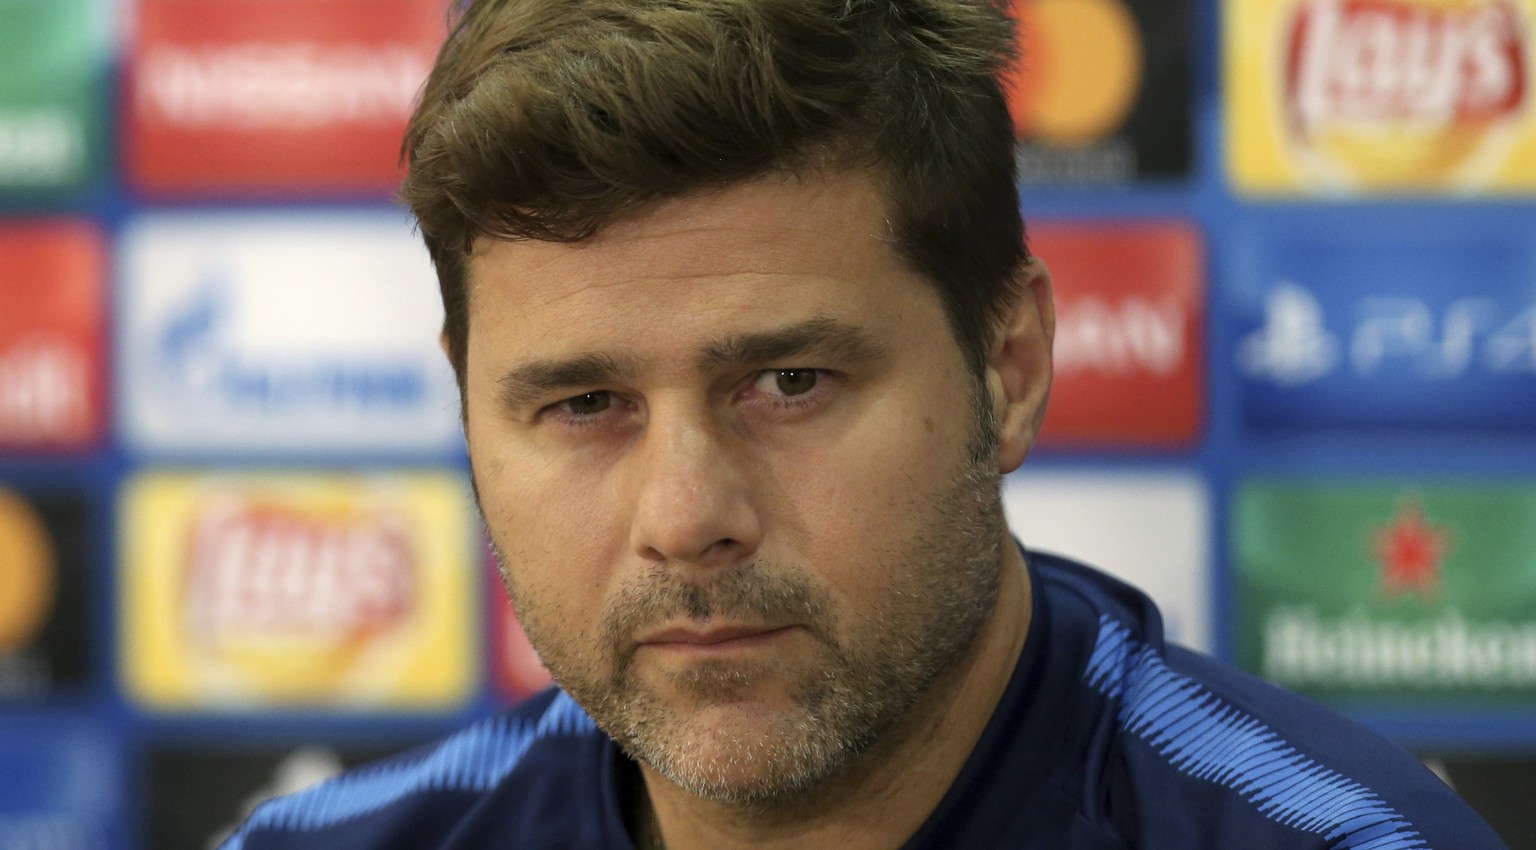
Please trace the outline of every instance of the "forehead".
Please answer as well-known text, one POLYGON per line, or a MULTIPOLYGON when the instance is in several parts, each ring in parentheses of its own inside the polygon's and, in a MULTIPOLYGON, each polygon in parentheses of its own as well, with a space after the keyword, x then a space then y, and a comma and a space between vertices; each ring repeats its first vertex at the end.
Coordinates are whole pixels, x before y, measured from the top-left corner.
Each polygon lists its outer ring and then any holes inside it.
POLYGON ((861 321, 899 323, 915 301, 938 301, 928 282, 906 266, 892 243, 884 202, 875 181, 860 173, 842 172, 804 178, 776 176, 660 204, 635 217, 611 225, 587 241, 570 243, 481 239, 467 265, 473 348, 478 341, 514 348, 590 344, 589 334, 601 334, 614 344, 639 334, 656 334, 661 319, 669 336, 680 337, 690 330, 749 331, 762 323, 782 324, 810 316, 837 316, 861 321), (517 332, 489 339, 478 330, 493 328, 517 332))

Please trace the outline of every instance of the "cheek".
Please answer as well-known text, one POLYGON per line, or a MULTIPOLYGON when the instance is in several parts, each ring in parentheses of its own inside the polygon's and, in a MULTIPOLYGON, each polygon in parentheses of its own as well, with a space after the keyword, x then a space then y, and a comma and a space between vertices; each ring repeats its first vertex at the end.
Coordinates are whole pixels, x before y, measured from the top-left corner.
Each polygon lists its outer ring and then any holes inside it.
POLYGON ((879 405, 836 439, 781 465, 782 521, 803 548, 798 555, 837 588, 837 592, 851 598, 877 593, 892 581, 893 559, 933 522, 934 501, 951 487, 964 467, 973 421, 968 398, 958 399, 958 411, 905 398, 892 398, 889 404, 879 405))
POLYGON ((623 539, 614 526, 615 512, 598 489, 550 468, 519 461, 518 452, 496 453, 474 449, 475 467, 482 508, 489 532, 503 553, 521 604, 538 612, 540 618, 548 622, 590 623, 598 619, 623 539))

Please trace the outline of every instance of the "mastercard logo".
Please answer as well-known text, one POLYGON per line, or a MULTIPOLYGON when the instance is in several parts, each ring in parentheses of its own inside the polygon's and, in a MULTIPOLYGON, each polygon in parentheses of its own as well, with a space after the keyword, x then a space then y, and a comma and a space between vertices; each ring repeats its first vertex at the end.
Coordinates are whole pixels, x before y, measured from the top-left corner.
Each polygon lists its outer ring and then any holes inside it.
POLYGON ((1110 135, 1124 123, 1136 101, 1143 79, 1143 47, 1136 21, 1121 0, 1014 0, 1013 8, 1019 24, 1019 62, 1006 88, 1017 137, 1063 146, 1085 145, 1110 135))
POLYGON ((52 606, 56 589, 55 554, 43 523, 26 501, 12 492, 0 489, 0 653, 12 652, 28 644, 41 628, 52 606))

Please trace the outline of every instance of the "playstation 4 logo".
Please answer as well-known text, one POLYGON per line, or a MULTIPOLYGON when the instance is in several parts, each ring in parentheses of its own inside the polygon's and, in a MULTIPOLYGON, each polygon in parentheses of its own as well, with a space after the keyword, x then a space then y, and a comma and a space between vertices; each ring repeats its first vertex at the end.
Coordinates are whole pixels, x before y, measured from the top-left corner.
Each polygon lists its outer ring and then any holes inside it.
POLYGON ((1282 387, 1299 387, 1324 379, 1343 367, 1356 378, 1368 379, 1379 376, 1444 382, 1479 373, 1490 375, 1536 375, 1536 304, 1511 312, 1488 297, 1460 297, 1438 308, 1425 299, 1411 296, 1374 296, 1357 298, 1343 335, 1331 331, 1323 307, 1314 291, 1287 280, 1272 288, 1265 298, 1262 325, 1241 340, 1237 353, 1239 370, 1250 380, 1269 382, 1282 387))
POLYGON ((1305 288, 1286 281, 1271 291, 1265 303, 1265 319, 1261 328, 1242 339, 1238 353, 1239 369, 1250 378, 1271 381, 1284 387, 1309 383, 1332 372, 1338 361, 1338 339, 1326 328, 1323 312, 1316 298, 1305 288))

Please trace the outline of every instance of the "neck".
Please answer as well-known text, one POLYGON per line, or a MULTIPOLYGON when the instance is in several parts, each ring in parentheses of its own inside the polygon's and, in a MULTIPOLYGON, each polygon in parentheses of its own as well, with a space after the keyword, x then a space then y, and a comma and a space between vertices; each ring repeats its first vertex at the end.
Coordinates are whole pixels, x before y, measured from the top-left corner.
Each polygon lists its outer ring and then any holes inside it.
POLYGON ((1004 693, 1022 651, 1030 624, 1032 592, 1022 554, 1010 540, 1003 547, 1004 562, 997 603, 983 630, 963 662, 938 681, 895 728, 827 784, 804 795, 798 804, 770 810, 732 807, 694 797, 642 763, 643 795, 635 820, 637 847, 685 850, 726 847, 788 848, 831 848, 853 850, 899 846, 922 826, 950 788, 979 740, 1004 693))

